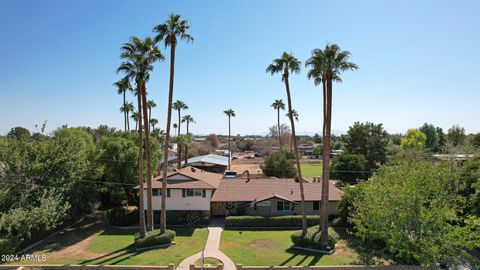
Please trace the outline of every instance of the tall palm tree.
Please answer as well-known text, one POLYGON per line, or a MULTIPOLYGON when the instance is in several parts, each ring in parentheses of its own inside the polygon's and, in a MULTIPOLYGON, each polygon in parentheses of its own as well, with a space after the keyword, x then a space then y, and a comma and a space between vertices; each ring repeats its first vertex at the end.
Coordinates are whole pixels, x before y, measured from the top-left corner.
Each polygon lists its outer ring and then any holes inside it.
POLYGON ((236 116, 234 111, 231 108, 224 111, 224 114, 228 116, 228 130, 229 128, 228 135, 228 147, 229 153, 228 166, 228 170, 231 170, 231 153, 232 155, 231 146, 231 117, 235 117, 236 116))
POLYGON ((289 73, 300 73, 300 66, 301 62, 291 54, 284 52, 280 58, 274 59, 272 64, 271 64, 266 68, 266 72, 271 74, 282 73, 282 80, 285 85, 288 103, 288 109, 292 132, 292 140, 294 147, 297 169, 297 178, 300 186, 301 202, 302 226, 302 233, 304 236, 307 232, 307 223, 305 211, 305 201, 304 188, 303 184, 304 180, 302 176, 297 144, 296 139, 294 118, 292 112, 292 105, 289 82, 289 73))
POLYGON ((155 125, 159 124, 158 123, 158 120, 155 118, 150 118, 150 124, 152 128, 152 131, 155 130, 155 125))
POLYGON ((323 156, 322 191, 320 221, 321 229, 321 243, 324 247, 328 247, 328 205, 330 162, 330 146, 331 128, 332 106, 332 81, 342 82, 340 74, 345 71, 358 69, 357 65, 348 61, 351 54, 349 51, 342 51, 337 44, 329 44, 323 49, 316 49, 312 51, 312 56, 306 63, 307 66, 311 66, 311 70, 306 74, 310 78, 314 78, 315 85, 322 83, 324 99, 323 144, 323 156))
POLYGON ((146 104, 148 109, 148 118, 150 121, 151 117, 151 113, 152 109, 156 107, 156 102, 155 104, 154 100, 148 100, 146 104))
POLYGON ((281 134, 280 125, 280 110, 285 110, 285 105, 283 101, 284 100, 278 99, 280 100, 275 100, 273 104, 272 102, 271 108, 272 106, 276 111, 277 109, 277 123, 278 137, 280 149, 282 148, 281 134))
POLYGON ((138 129, 139 116, 138 112, 133 112, 131 116, 131 117, 135 122, 135 130, 137 133, 138 129))
POLYGON ((117 88, 117 92, 119 95, 123 95, 123 104, 122 106, 123 110, 121 110, 124 114, 124 129, 126 132, 127 128, 127 123, 128 119, 126 107, 127 102, 126 101, 126 93, 127 91, 131 91, 133 90, 128 77, 125 77, 114 83, 114 87, 115 85, 117 88))
MULTIPOLYGON (((179 137, 181 134, 181 110, 185 110, 189 108, 183 101, 178 100, 173 103, 173 109, 177 111, 178 113, 177 137, 179 137)), ((179 169, 181 168, 182 152, 182 145, 178 143, 177 144, 177 156, 178 154, 177 163, 177 168, 179 169)))
MULTIPOLYGON (((292 114, 293 118, 297 123, 299 119, 299 115, 298 112, 294 109, 292 109, 292 114)), ((290 142, 290 149, 294 148, 293 147, 293 134, 292 134, 290 142)), ((290 113, 287 113, 285 116, 289 118, 290 118, 290 113)))
MULTIPOLYGON (((190 115, 184 115, 181 122, 185 122, 186 124, 186 135, 191 135, 189 131, 189 124, 192 123, 196 123, 192 116, 190 115)), ((185 162, 184 166, 187 166, 188 164, 188 156, 189 144, 187 143, 185 147, 185 162)))
POLYGON ((176 14, 171 14, 165 23, 155 26, 153 30, 156 34, 155 41, 159 42, 159 41, 163 40, 166 47, 170 46, 170 75, 169 84, 168 105, 167 114, 166 133, 164 149, 163 177, 164 181, 162 181, 162 198, 161 221, 161 228, 160 226, 161 233, 164 233, 166 229, 166 183, 168 167, 168 149, 170 141, 170 129, 171 121, 172 103, 174 87, 174 74, 175 52, 177 42, 177 38, 193 42, 193 38, 189 33, 189 29, 190 27, 188 21, 180 19, 180 15, 176 14))
MULTIPOLYGON (((121 58, 124 60, 118 69, 119 72, 125 73, 127 77, 136 82, 136 92, 138 101, 139 127, 139 140, 142 140, 142 133, 145 132, 145 141, 147 184, 147 230, 153 230, 153 215, 152 192, 152 168, 151 163, 149 121, 148 116, 146 84, 150 77, 150 73, 153 69, 153 65, 156 61, 163 60, 164 58, 153 39, 148 37, 143 40, 136 37, 132 37, 130 42, 123 44, 121 58), (143 119, 143 131, 142 128, 142 117, 143 119)), ((142 143, 139 143, 140 172, 142 175, 141 179, 143 182, 143 158, 142 143)), ((143 188, 139 190, 142 195, 143 188)))
POLYGON ((128 102, 130 103, 126 103, 126 107, 127 111, 126 110, 127 118, 127 130, 130 131, 130 119, 129 114, 135 110, 135 108, 133 104, 134 103, 128 102))

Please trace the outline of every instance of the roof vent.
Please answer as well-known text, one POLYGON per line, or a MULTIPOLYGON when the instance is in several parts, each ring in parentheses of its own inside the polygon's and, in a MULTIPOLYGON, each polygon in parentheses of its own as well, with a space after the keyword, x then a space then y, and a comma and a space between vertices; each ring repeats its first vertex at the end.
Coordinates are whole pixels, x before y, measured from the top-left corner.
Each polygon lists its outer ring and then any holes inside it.
POLYGON ((236 179, 237 177, 237 172, 235 171, 226 171, 224 177, 226 179, 236 179))
POLYGON ((196 172, 196 168, 192 167, 191 166, 191 171, 194 172, 196 172))

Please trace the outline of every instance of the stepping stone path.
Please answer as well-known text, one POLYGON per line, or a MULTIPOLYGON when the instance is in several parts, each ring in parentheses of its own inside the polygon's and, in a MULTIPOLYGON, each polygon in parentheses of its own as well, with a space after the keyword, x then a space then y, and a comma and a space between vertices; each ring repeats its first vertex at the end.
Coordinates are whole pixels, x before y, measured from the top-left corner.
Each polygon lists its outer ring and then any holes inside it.
MULTIPOLYGON (((204 251, 204 257, 208 257, 215 258, 221 261, 224 266, 224 270, 234 270, 236 269, 235 265, 232 260, 221 251, 220 252, 220 247, 221 233, 223 232, 224 224, 224 219, 217 219, 215 218, 211 220, 211 224, 207 227, 209 232, 208 237, 204 251)), ((194 263, 201 258, 203 252, 199 252, 187 258, 180 263, 176 269, 181 270, 189 270, 189 266, 194 263)))

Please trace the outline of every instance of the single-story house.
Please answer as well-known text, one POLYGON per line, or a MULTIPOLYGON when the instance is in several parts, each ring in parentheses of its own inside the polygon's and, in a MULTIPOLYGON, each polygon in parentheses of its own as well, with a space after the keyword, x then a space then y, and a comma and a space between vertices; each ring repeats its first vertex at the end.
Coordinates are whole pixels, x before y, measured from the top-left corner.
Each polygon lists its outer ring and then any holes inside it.
MULTIPOLYGON (((206 171, 190 166, 168 173, 167 178, 167 195, 166 202, 168 211, 187 211, 192 210, 201 211, 211 215, 222 216, 229 214, 240 214, 269 216, 295 214, 300 214, 300 199, 299 184, 293 179, 251 178, 243 178, 227 179, 221 174, 206 171)), ((305 208, 307 214, 318 214, 320 209, 320 202, 322 189, 320 182, 305 182, 304 186, 305 192, 305 208)), ((161 192, 163 176, 159 175, 152 180, 153 196, 153 208, 156 212, 161 210, 161 192)), ((336 214, 336 206, 341 197, 341 191, 331 182, 329 188, 329 215, 336 214)), ((146 204, 146 186, 145 184, 144 199, 146 204)))

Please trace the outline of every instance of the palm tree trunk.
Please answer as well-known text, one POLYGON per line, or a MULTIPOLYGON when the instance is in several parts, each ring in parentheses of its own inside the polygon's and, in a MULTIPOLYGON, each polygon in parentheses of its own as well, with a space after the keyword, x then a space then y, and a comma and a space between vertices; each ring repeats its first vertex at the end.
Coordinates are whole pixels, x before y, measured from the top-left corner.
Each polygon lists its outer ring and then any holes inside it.
MULTIPOLYGON (((128 130, 127 129, 127 111, 128 110, 124 110, 124 131, 128 130)), ((126 109, 126 91, 123 91, 123 103, 124 109, 126 109)))
POLYGON ((325 127, 325 131, 323 143, 323 163, 322 186, 321 213, 321 235, 320 242, 323 247, 328 247, 328 211, 329 189, 330 154, 330 145, 331 123, 332 96, 332 81, 330 77, 328 77, 327 82, 327 94, 326 92, 327 100, 326 105, 325 127))
POLYGON ((152 187, 152 175, 151 170, 150 135, 149 128, 150 128, 148 115, 147 111, 147 107, 146 88, 144 82, 142 85, 142 94, 141 92, 142 99, 143 119, 144 121, 145 139, 146 158, 147 186, 147 231, 152 231, 154 226, 153 225, 153 220, 152 187))
POLYGON ((148 120, 150 123, 151 115, 151 108, 148 108, 148 120))
POLYGON ((285 77, 285 83, 288 101, 289 118, 290 118, 292 133, 292 144, 293 144, 296 161, 297 171, 297 176, 300 188, 301 202, 302 227, 302 234, 306 236, 307 230, 307 223, 305 211, 305 202, 304 204, 305 199, 303 181, 301 170, 300 161, 298 152, 298 148, 296 140, 294 118, 292 111, 291 98, 288 77, 288 72, 285 77))
MULTIPOLYGON (((139 233, 141 238, 145 237, 145 221, 144 198, 144 188, 143 157, 143 148, 142 129, 142 125, 140 120, 140 127, 138 130, 138 144, 139 150, 138 150, 139 184, 139 233)), ((139 119, 141 119, 141 109, 142 105, 140 91, 141 93, 141 86, 137 81, 137 91, 138 109, 139 119)))
POLYGON ((231 117, 229 114, 228 119, 229 128, 228 141, 229 154, 228 165, 228 169, 230 172, 231 168, 231 117))
MULTIPOLYGON (((170 139, 171 114, 172 110, 172 105, 174 77, 174 71, 175 49, 175 40, 172 40, 171 48, 170 69, 169 93, 168 100, 166 136, 165 140, 164 153, 163 175, 162 188, 162 192, 161 221, 161 228, 160 226, 161 233, 164 233, 166 229, 166 188, 168 165, 168 151, 170 139)), ((175 39, 175 36, 172 38, 175 39)))
POLYGON ((127 116, 126 122, 127 124, 127 131, 130 131, 130 123, 129 125, 130 122, 129 121, 130 117, 129 119, 130 115, 129 117, 129 111, 126 112, 127 116))
MULTIPOLYGON (((181 153, 181 144, 179 143, 177 143, 177 168, 180 169, 181 167, 181 162, 182 158, 181 153)), ((177 139, 180 139, 180 132, 181 114, 180 109, 178 109, 178 124, 177 135, 177 139)))
POLYGON ((281 133, 280 128, 280 108, 278 108, 277 111, 277 123, 278 131, 278 135, 280 150, 282 149, 281 133))
MULTIPOLYGON (((184 167, 188 166, 188 149, 189 151, 188 147, 189 149, 188 145, 188 141, 185 147, 185 162, 184 167)), ((187 137, 189 133, 189 121, 187 121, 186 131, 187 137)))

